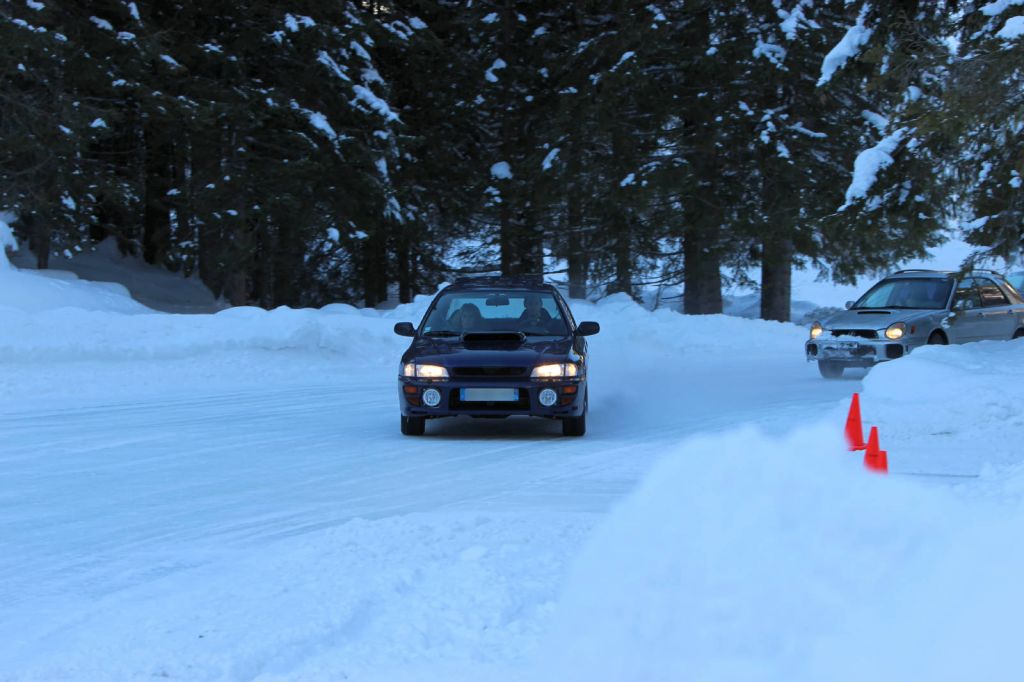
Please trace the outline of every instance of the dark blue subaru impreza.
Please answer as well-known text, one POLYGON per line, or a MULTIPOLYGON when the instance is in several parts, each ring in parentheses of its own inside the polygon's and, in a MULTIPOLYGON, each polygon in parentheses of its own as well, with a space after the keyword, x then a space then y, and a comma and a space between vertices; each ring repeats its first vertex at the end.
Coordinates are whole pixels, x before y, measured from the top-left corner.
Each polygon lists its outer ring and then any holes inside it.
POLYGON ((600 332, 597 322, 575 322, 566 303, 554 286, 526 281, 497 278, 462 279, 441 291, 433 300, 418 328, 407 322, 395 324, 395 333, 414 338, 401 360, 399 381, 399 396, 402 434, 423 435, 427 419, 463 415, 495 418, 522 415, 561 419, 563 435, 580 436, 585 434, 588 403, 587 384, 587 336, 600 332))

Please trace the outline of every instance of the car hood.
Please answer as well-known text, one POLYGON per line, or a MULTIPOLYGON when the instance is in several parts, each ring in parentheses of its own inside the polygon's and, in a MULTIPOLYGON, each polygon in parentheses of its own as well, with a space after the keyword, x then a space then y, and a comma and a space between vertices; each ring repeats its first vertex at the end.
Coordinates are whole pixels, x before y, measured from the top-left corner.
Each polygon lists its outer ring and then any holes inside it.
POLYGON ((416 362, 453 367, 491 366, 526 367, 547 362, 566 361, 572 349, 572 339, 568 337, 556 338, 528 339, 522 343, 495 342, 491 343, 481 342, 464 343, 461 339, 447 339, 417 338, 403 356, 402 362, 416 362))
POLYGON ((928 317, 944 314, 942 310, 898 309, 866 309, 862 310, 852 309, 835 314, 821 321, 823 326, 827 329, 874 330, 883 329, 896 322, 911 323, 928 317))

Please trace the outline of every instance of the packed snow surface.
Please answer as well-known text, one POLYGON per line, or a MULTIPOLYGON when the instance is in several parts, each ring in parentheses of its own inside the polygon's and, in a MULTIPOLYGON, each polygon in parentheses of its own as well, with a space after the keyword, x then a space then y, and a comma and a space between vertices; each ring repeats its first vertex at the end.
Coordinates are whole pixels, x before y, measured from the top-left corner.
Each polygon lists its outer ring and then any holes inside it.
POLYGON ((805 328, 723 316, 687 317, 665 310, 649 312, 622 295, 573 306, 576 318, 598 320, 603 332, 592 339, 590 432, 582 439, 562 439, 557 424, 540 420, 449 420, 430 424, 422 439, 399 435, 395 375, 405 340, 392 334, 393 323, 422 316, 428 297, 385 313, 337 305, 318 310, 234 308, 212 314, 180 315, 150 312, 118 289, 7 268, 0 280, 0 680, 187 680, 804 680, 1013 679, 1022 666, 1014 624, 1022 605, 1024 478, 1018 445, 1024 432, 1024 342, 926 348, 872 371, 864 380, 825 381, 802 359, 805 328), (865 423, 879 425, 893 474, 869 476, 840 440, 850 393, 861 389, 865 423), (62 283, 64 305, 56 307, 48 282, 62 283))

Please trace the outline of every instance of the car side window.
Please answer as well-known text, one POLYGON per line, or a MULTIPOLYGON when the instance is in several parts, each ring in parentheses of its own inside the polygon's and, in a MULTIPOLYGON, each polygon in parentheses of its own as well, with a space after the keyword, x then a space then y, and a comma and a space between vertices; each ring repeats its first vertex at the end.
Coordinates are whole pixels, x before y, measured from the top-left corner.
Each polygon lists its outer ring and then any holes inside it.
POLYGON ((1009 301, 1006 296, 996 283, 990 279, 986 278, 976 278, 982 307, 992 307, 1009 305, 1009 301))
POLYGON ((981 299, 977 289, 973 278, 965 278, 959 282, 954 299, 954 308, 965 309, 981 308, 981 299))

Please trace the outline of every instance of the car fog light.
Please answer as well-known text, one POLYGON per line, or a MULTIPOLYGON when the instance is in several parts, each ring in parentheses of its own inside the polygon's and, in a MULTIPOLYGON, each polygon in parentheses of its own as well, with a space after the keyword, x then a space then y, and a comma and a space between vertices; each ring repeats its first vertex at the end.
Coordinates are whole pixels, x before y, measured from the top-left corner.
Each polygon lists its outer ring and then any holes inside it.
POLYGON ((543 407, 548 407, 554 405, 557 400, 557 395, 555 391, 549 388, 541 391, 539 395, 539 401, 543 407))
POLYGON ((435 407, 439 405, 441 401, 441 397, 440 393, 437 389, 429 388, 423 392, 422 399, 425 404, 430 407, 435 407))

